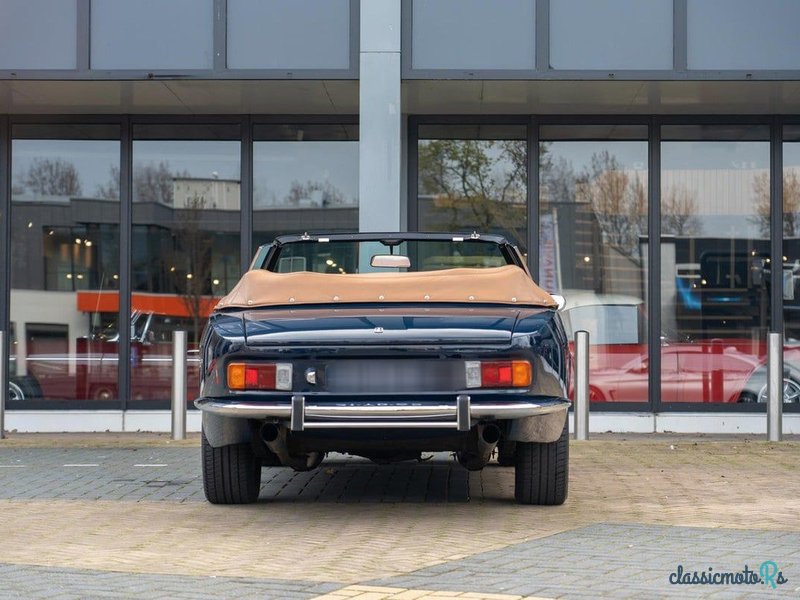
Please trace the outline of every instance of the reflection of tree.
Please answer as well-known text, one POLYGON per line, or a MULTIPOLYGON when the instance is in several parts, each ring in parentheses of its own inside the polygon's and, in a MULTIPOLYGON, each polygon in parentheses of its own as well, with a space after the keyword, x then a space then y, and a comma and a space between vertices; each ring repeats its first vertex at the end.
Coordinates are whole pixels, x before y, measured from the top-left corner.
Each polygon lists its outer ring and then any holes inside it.
POLYGON ((290 206, 302 206, 304 200, 311 200, 318 196, 319 200, 317 205, 322 207, 339 206, 347 205, 348 202, 342 191, 328 181, 322 182, 309 180, 303 184, 298 181, 293 181, 286 197, 286 204, 290 206))
POLYGON ((661 221, 662 233, 683 236, 695 236, 701 234, 703 229, 701 221, 697 216, 697 202, 694 194, 685 187, 680 185, 671 186, 663 193, 661 203, 661 221))
MULTIPOLYGON (((783 177, 783 235, 788 238, 800 236, 800 179, 796 170, 786 170, 783 177)), ((770 237, 770 189, 769 176, 767 172, 756 175, 754 180, 753 187, 757 202, 757 215, 753 217, 759 227, 761 234, 765 237, 770 237)))
POLYGON ((624 171, 618 159, 607 150, 592 155, 590 165, 576 181, 576 196, 579 201, 590 202, 599 226, 603 233, 604 243, 610 244, 629 256, 638 255, 638 244, 641 233, 646 230, 647 200, 646 188, 638 175, 624 171))
POLYGON ((24 188, 32 194, 41 195, 55 195, 72 197, 81 196, 82 190, 79 175, 75 166, 70 162, 60 159, 36 158, 21 178, 24 188))
POLYGON ((174 230, 176 245, 173 264, 184 264, 185 272, 175 270, 175 289, 181 297, 193 323, 194 342, 198 342, 201 330, 201 324, 207 311, 211 286, 213 235, 208 231, 203 229, 201 220, 207 204, 203 196, 196 195, 187 199, 185 208, 175 209, 176 223, 174 230))
POLYGON ((102 198, 118 200, 119 196, 120 168, 116 166, 110 166, 109 178, 107 183, 103 185, 99 185, 96 187, 95 194, 98 198, 102 198))
MULTIPOLYGON (((133 194, 134 202, 146 202, 159 203, 170 206, 174 205, 174 188, 173 183, 174 179, 191 177, 188 171, 172 172, 167 161, 161 161, 157 164, 151 163, 135 165, 133 172, 133 194)), ((108 183, 97 187, 96 194, 102 198, 119 199, 119 180, 120 174, 119 167, 111 166, 108 183)))
POLYGON ((433 196, 434 206, 438 213, 447 215, 447 223, 440 228, 452 230, 464 229, 466 222, 482 231, 489 231, 500 228, 517 243, 523 243, 525 239, 524 219, 525 215, 527 162, 525 143, 520 141, 452 140, 430 140, 419 143, 419 180, 422 189, 433 196), (470 216, 465 219, 464 211, 470 216))

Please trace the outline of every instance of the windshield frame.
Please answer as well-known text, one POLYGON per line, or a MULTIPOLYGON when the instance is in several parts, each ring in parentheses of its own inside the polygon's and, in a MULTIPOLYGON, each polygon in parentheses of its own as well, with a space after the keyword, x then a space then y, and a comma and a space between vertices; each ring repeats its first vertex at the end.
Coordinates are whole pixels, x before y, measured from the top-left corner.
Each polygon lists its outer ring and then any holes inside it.
POLYGON ((298 242, 317 242, 321 243, 346 241, 357 242, 394 242, 399 243, 409 241, 471 241, 485 243, 493 243, 498 246, 507 264, 513 264, 530 273, 519 249, 509 243, 504 237, 496 235, 479 235, 475 233, 456 233, 394 232, 392 233, 318 234, 311 235, 307 234, 299 235, 281 236, 275 239, 271 244, 263 245, 257 250, 250 268, 252 270, 263 269, 275 272, 281 248, 287 245, 298 242))

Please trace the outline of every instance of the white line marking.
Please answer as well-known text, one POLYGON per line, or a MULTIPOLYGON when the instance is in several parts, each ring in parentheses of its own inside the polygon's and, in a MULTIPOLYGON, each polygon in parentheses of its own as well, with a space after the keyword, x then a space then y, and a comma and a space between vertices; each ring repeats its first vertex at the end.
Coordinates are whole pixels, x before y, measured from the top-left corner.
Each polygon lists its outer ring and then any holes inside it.
POLYGON ((161 464, 159 463, 156 463, 152 464, 135 464, 132 466, 137 467, 165 467, 169 465, 165 463, 161 464))
POLYGON ((96 463, 86 463, 84 464, 65 464, 62 466, 67 467, 96 467, 100 465, 96 463))
POLYGON ((0 468, 23 468, 27 465, 0 465, 0 468))

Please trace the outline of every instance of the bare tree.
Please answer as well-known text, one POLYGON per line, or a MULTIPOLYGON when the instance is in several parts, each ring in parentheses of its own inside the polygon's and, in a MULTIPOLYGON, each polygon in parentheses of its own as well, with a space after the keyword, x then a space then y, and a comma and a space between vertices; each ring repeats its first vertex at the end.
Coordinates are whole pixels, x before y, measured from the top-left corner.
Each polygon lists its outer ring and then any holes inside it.
MULTIPOLYGON (((190 172, 184 170, 173 173, 167 161, 161 161, 157 163, 138 164, 134 167, 133 176, 133 192, 134 202, 160 203, 170 206, 174 206, 174 180, 177 179, 190 177, 190 172)), ((120 169, 116 166, 111 166, 107 184, 97 186, 95 193, 99 198, 118 199, 119 193, 120 169)))
POLYGON ((119 200, 120 174, 120 170, 118 166, 111 166, 110 169, 109 178, 106 184, 96 186, 95 195, 99 198, 119 200))
POLYGON ((133 173, 133 189, 134 201, 160 203, 170 206, 174 206, 174 198, 173 183, 174 179, 185 178, 190 176, 187 170, 173 173, 167 161, 161 161, 156 164, 152 163, 135 166, 133 173))
POLYGON ((541 192, 543 205, 550 203, 562 203, 575 202, 577 177, 571 163, 563 157, 559 157, 555 160, 549 159, 547 163, 540 171, 541 175, 542 187, 541 192))
POLYGON ((435 211, 446 216, 446 222, 440 227, 452 230, 473 227, 483 231, 500 228, 517 243, 525 243, 525 229, 522 225, 525 213, 527 160, 524 142, 516 141, 456 140, 428 140, 419 145, 419 178, 422 189, 432 196, 435 211))
POLYGON ((593 154, 589 166, 578 180, 576 186, 576 198, 590 203, 603 236, 604 242, 613 246, 628 256, 633 256, 638 253, 639 238, 643 230, 647 212, 646 191, 643 183, 637 174, 625 171, 617 158, 606 150, 593 154))
POLYGON ((81 196, 82 190, 79 175, 75 166, 70 162, 61 159, 41 158, 35 158, 21 179, 25 189, 32 194, 41 195, 56 195, 72 197, 81 196))
MULTIPOLYGON (((787 238, 800 237, 800 179, 796 170, 786 170, 783 177, 783 235, 787 238)), ((753 187, 757 202, 756 207, 757 213, 752 219, 758 224, 761 235, 765 237, 770 237, 770 191, 769 174, 765 172, 757 175, 754 180, 753 187)))
POLYGON ((661 222, 663 233, 681 236, 695 236, 701 234, 703 229, 701 221, 697 216, 697 204, 694 194, 682 185, 676 185, 671 187, 662 195, 661 208, 662 215, 661 222))
POLYGON ((202 325, 210 306, 213 236, 211 232, 203 228, 201 219, 207 206, 207 200, 202 196, 196 195, 187 199, 186 207, 175 210, 177 224, 174 229, 176 245, 173 263, 184 265, 185 270, 175 270, 175 286, 193 322, 193 334, 195 343, 199 342, 202 325))
POLYGON ((321 207, 342 206, 356 203, 353 201, 348 201, 343 192, 327 181, 323 182, 309 180, 302 185, 299 181, 293 181, 291 185, 290 190, 286 197, 286 203, 290 206, 300 206, 303 199, 312 199, 315 195, 319 196, 321 207))

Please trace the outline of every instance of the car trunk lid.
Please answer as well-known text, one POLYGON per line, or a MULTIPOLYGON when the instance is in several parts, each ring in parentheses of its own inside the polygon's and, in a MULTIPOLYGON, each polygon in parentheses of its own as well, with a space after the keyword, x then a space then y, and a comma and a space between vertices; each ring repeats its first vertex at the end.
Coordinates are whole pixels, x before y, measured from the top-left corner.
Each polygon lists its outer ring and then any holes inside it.
POLYGON ((465 306, 457 305, 437 306, 382 306, 334 307, 272 308, 247 311, 243 314, 247 346, 289 345, 371 345, 477 343, 499 344, 510 342, 520 309, 504 306, 465 306))

